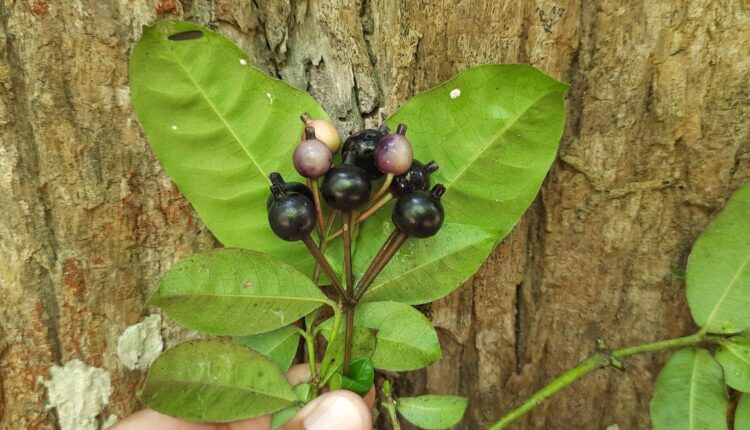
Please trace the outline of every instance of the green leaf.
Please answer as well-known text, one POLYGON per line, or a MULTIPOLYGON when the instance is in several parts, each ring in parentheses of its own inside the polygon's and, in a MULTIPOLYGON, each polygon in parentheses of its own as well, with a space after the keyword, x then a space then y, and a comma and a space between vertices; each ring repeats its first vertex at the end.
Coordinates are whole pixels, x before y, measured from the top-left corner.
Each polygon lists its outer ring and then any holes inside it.
POLYGON ((736 336, 729 339, 722 341, 720 347, 715 355, 716 360, 721 364, 724 372, 724 377, 726 384, 735 389, 746 393, 750 392, 750 337, 736 336))
MULTIPOLYGON (((345 338, 343 329, 336 338, 333 343, 328 346, 321 364, 321 381, 327 381, 335 375, 343 372, 343 365, 345 338)), ((361 327, 355 327, 352 336, 352 357, 371 357, 376 348, 376 338, 374 330, 361 327)), ((328 339, 331 329, 330 325, 325 324, 331 321, 326 321, 321 325, 323 329, 322 334, 328 339)))
POLYGON ((345 376, 341 374, 337 374, 333 376, 329 384, 330 390, 345 389, 363 395, 369 392, 374 382, 374 368, 371 360, 367 357, 360 357, 351 361, 349 368, 349 375, 345 376))
POLYGON ((185 22, 167 20, 145 28, 142 37, 133 49, 129 66, 132 103, 149 142, 162 165, 214 235, 224 246, 251 249, 270 254, 290 262, 305 273, 310 273, 313 262, 301 243, 283 241, 274 236, 267 224, 266 199, 269 194, 268 174, 276 170, 289 180, 299 180, 290 158, 304 128, 299 115, 307 111, 315 118, 328 119, 326 113, 310 95, 247 65, 247 54, 222 36, 198 25, 185 22), (201 38, 179 41, 171 40, 169 36, 190 31, 202 32, 201 38))
POLYGON ((414 425, 424 429, 433 430, 449 428, 459 423, 463 417, 468 404, 468 399, 463 397, 455 396, 426 395, 417 397, 403 397, 398 399, 396 406, 397 409, 402 416, 414 425))
POLYGON ((441 359, 441 353, 439 341, 436 333, 429 320, 421 313, 409 305, 395 302, 373 302, 361 304, 356 308, 354 323, 356 327, 365 327, 376 331, 376 348, 372 355, 372 361, 375 368, 390 371, 406 371, 422 368, 441 359))
POLYGON ((295 394, 278 368, 266 357, 232 341, 214 339, 193 341, 180 344, 162 354, 151 366, 140 399, 149 407, 159 412, 175 417, 198 422, 227 422, 269 414, 288 407, 297 401, 295 394))
POLYGON ((719 215, 704 232, 694 245, 688 260, 686 278, 688 302, 695 322, 704 329, 713 333, 736 333, 750 327, 750 282, 750 184, 746 184, 736 192, 719 215))
POLYGON ((284 373, 289 369, 298 349, 299 340, 301 336, 296 327, 292 326, 286 326, 271 332, 254 335, 240 337, 236 337, 235 341, 249 347, 271 359, 284 373))
MULTIPOLYGON (((495 244, 497 236, 489 231, 464 224, 446 223, 437 235, 427 239, 409 239, 398 253, 375 280, 363 298, 363 301, 395 301, 411 304, 424 303, 439 299, 453 291, 465 281, 468 271, 474 271, 475 263, 485 258, 488 249, 495 244)), ((382 244, 364 240, 357 249, 362 251, 355 254, 355 264, 361 268, 366 268, 370 261, 382 244), (367 250, 368 246, 375 246, 367 250)), ((384 229, 382 225, 365 222, 361 232, 363 237, 378 235, 376 229, 384 229)), ((390 223, 385 229, 393 229, 390 223)))
POLYGON ((650 413, 654 430, 670 429, 693 430, 717 430, 726 429, 726 418, 728 407, 728 399, 724 384, 721 366, 714 360, 705 349, 681 349, 675 353, 664 367, 657 378, 654 392, 650 407, 650 413))
POLYGON ((148 304, 160 307, 173 319, 186 327, 211 334, 241 336, 271 331, 289 324, 326 303, 327 299, 309 279, 292 267, 270 256, 252 251, 226 248, 211 250, 192 255, 177 262, 165 276, 148 304))
MULTIPOLYGON (((395 258, 391 269, 379 276, 373 289, 365 295, 369 301, 389 299, 414 304, 429 302, 446 295, 475 273, 495 245, 508 234, 534 199, 551 164, 555 158, 564 123, 565 113, 564 94, 568 86, 550 78, 532 67, 520 65, 486 65, 469 69, 440 85, 411 99, 385 122, 393 129, 400 122, 408 125, 408 136, 414 148, 415 157, 422 161, 435 160, 441 166, 432 179, 445 185, 447 190, 443 198, 448 226, 435 237, 412 249, 404 248, 395 258)), ((356 272, 361 274, 392 229, 389 219, 391 211, 385 210, 366 222, 360 235, 355 256, 356 272)))
POLYGON ((750 394, 742 394, 735 413, 734 422, 734 430, 750 430, 750 394))

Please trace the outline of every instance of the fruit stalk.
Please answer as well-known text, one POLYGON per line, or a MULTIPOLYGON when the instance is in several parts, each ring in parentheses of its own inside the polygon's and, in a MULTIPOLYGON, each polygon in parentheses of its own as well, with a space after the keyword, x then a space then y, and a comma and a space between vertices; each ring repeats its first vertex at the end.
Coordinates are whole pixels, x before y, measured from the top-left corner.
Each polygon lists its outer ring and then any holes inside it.
POLYGON ((369 205, 376 201, 387 192, 394 178, 394 174, 388 173, 386 176, 384 181, 381 187, 372 197, 368 202, 369 205))
MULTIPOLYGON (((321 253, 325 253, 328 243, 331 240, 328 236, 338 214, 338 210, 333 210, 330 214, 326 223, 325 230, 320 242, 319 248, 321 253)), ((312 279, 314 284, 318 283, 320 275, 320 264, 316 261, 315 265, 312 279)))
POLYGON ((317 179, 308 178, 307 181, 313 195, 313 202, 315 206, 316 214, 316 223, 321 243, 321 248, 325 235, 323 220, 323 214, 318 183, 317 179))
POLYGON ((301 239, 311 254, 321 267, 337 291, 341 299, 345 301, 349 301, 350 297, 342 286, 335 273, 325 257, 321 251, 310 236, 311 235, 307 235, 301 239))
MULTIPOLYGON (((373 215, 393 199, 393 195, 389 193, 368 209, 357 217, 355 222, 353 222, 352 229, 359 223, 363 222, 368 218, 373 215)), ((340 229, 331 235, 327 237, 327 241, 333 240, 342 234, 343 230, 340 229)))
POLYGON ((375 279, 407 240, 409 236, 396 228, 385 242, 374 258, 360 281, 354 297, 354 303, 358 302, 362 297, 375 279))
MULTIPOLYGON (((344 266, 347 298, 351 298, 354 292, 353 287, 351 252, 351 243, 352 235, 351 228, 352 212, 348 211, 343 213, 344 254, 344 266)), ((349 368, 351 361, 351 356, 353 329, 353 322, 355 302, 349 301, 345 306, 346 327, 345 334, 345 350, 343 366, 345 376, 349 376, 349 368)))

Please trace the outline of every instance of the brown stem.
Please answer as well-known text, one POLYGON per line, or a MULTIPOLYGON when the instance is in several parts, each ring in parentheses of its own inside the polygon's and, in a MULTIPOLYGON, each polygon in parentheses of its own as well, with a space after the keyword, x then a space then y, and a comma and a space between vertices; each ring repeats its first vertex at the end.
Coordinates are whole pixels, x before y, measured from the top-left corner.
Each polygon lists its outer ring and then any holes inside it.
POLYGON ((345 343, 343 367, 345 377, 350 375, 350 371, 351 356, 353 340, 353 330, 354 320, 355 304, 348 304, 345 308, 345 343))
POLYGON ((350 301, 350 297, 344 289, 336 276, 334 271, 321 251, 310 236, 306 235, 302 240, 314 258, 320 265, 337 291, 340 297, 346 302, 350 301))
MULTIPOLYGON (((363 213, 358 216, 353 224, 352 231, 357 224, 364 221, 368 218, 373 215, 393 199, 393 194, 389 193, 377 202, 363 213)), ((331 235, 327 237, 327 241, 331 241, 339 236, 344 232, 340 229, 331 235)))
POLYGON ((354 304, 360 300, 372 283, 405 242, 408 238, 408 236, 396 228, 393 233, 389 237, 376 255, 360 281, 356 292, 354 295, 354 304))
MULTIPOLYGON (((325 231, 323 235, 320 239, 320 245, 319 247, 322 253, 324 254, 329 241, 328 236, 338 214, 338 210, 333 210, 330 214, 325 227, 325 231)), ((320 275, 320 264, 316 261, 312 278, 314 285, 318 283, 320 275)))
MULTIPOLYGON (((352 272, 351 249, 351 230, 352 212, 344 212, 343 217, 344 245, 344 266, 346 285, 346 289, 347 297, 351 298, 353 295, 353 281, 352 272)), ((345 306, 346 325, 345 338, 345 350, 343 366, 344 370, 344 374, 348 376, 351 359, 351 354, 353 330, 353 323, 355 302, 349 301, 345 306)))
POLYGON ((394 176, 393 174, 387 174, 383 183, 381 187, 371 198, 367 203, 370 204, 378 200, 382 196, 384 195, 389 188, 393 180, 394 176))
POLYGON ((308 185, 309 185, 313 195, 313 198, 316 211, 316 223, 319 237, 323 237, 324 233, 323 218, 323 213, 320 198, 320 196, 317 179, 308 178, 308 185))

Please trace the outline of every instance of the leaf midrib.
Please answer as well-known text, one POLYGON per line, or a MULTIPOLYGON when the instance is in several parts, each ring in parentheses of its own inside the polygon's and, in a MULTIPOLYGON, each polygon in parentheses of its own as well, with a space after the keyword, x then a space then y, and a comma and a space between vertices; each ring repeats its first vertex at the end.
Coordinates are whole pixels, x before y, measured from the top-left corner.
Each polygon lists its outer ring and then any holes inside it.
POLYGON ((750 261, 750 252, 747 256, 736 272, 723 293, 720 297, 713 309, 707 318, 705 323, 705 327, 709 327, 716 313, 721 307, 729 292, 733 289, 745 267, 750 261))
MULTIPOLYGON (((470 162, 466 164, 462 170, 458 172, 452 180, 445 184, 446 192, 450 189, 453 184, 458 181, 463 174, 491 147, 501 138, 534 106, 541 100, 553 92, 552 88, 544 92, 530 104, 525 108, 507 125, 496 134, 492 139, 488 139, 488 143, 482 147, 470 161, 470 162)), ((522 169, 529 169, 526 167, 522 169)))
POLYGON ((181 298, 186 297, 190 298, 203 297, 239 298, 260 299, 282 300, 297 301, 307 301, 318 302, 322 304, 326 304, 326 300, 317 298, 286 296, 251 295, 225 294, 210 294, 200 293, 192 294, 182 293, 180 294, 169 294, 161 295, 153 300, 156 301, 166 298, 181 298))
POLYGON ((229 124, 197 82, 185 67, 179 58, 175 54, 173 50, 167 49, 169 51, 175 62, 192 83, 215 114, 222 122, 230 133, 239 146, 243 149, 243 151, 249 158, 264 178, 270 185, 270 180, 267 173, 265 171, 245 146, 242 141, 229 124))
POLYGON ((699 357, 698 352, 694 352, 693 363, 691 374, 690 383, 690 394, 689 405, 689 416, 688 414, 689 422, 688 421, 689 426, 688 429, 693 429, 693 417, 695 394, 695 389, 697 385, 696 380, 695 382, 696 377, 697 365, 699 357))
POLYGON ((226 388, 239 390, 266 396, 275 399, 285 400, 294 403, 295 399, 290 399, 276 395, 250 388, 240 387, 224 384, 202 382, 186 380, 178 380, 169 378, 161 379, 156 377, 153 383, 166 383, 178 385, 204 385, 217 388, 226 388))

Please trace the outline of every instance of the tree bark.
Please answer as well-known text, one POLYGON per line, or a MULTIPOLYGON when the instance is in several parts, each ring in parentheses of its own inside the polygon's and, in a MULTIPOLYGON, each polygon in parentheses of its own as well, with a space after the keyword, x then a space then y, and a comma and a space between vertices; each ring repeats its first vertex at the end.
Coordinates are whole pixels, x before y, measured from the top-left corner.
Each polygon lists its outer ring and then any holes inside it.
MULTIPOLYGON (((599 337, 615 347, 686 334, 695 329, 686 306, 683 280, 674 274, 684 269, 690 246, 735 189, 750 178, 750 56, 750 9, 744 0, 641 1, 601 0, 428 1, 280 0, 1 0, 0 5, 0 293, 0 420, 3 428, 52 429, 59 425, 55 409, 47 410, 44 380, 50 378, 50 368, 76 359, 109 373, 113 390, 99 419, 126 415, 139 407, 134 395, 145 374, 127 369, 117 359, 117 337, 146 314, 143 304, 174 260, 217 244, 156 161, 133 114, 129 99, 127 59, 144 26, 162 18, 187 19, 216 29, 247 51, 254 65, 314 94, 344 133, 379 122, 416 93, 440 83, 468 66, 489 63, 528 63, 569 84, 568 118, 558 157, 536 202, 473 279, 452 295, 426 308, 438 328, 444 353, 444 361, 399 379, 396 394, 432 393, 469 395, 470 407, 461 429, 483 428, 546 382, 588 355, 599 337)), ((601 428, 616 424, 622 429, 649 428, 648 404, 656 375, 668 354, 633 356, 626 372, 600 370, 548 401, 512 428, 534 429, 601 428)), ((171 343, 185 334, 169 327, 164 329, 171 343)))

